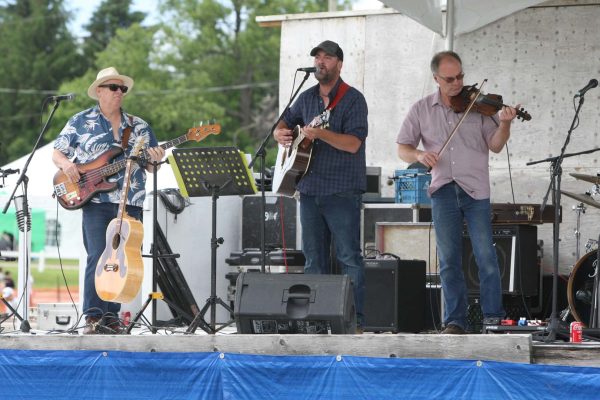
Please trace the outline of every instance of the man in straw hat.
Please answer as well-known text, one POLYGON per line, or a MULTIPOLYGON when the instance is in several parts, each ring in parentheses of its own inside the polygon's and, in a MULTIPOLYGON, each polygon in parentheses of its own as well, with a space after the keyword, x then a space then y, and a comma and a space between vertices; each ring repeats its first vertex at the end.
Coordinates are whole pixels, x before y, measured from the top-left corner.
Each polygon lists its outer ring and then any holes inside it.
MULTIPOLYGON (((53 162, 73 182, 79 182, 80 174, 76 164, 86 163, 94 160, 114 146, 124 148, 124 154, 117 157, 119 159, 129 155, 137 138, 142 137, 150 158, 143 169, 136 163, 132 165, 129 190, 126 203, 126 213, 139 220, 142 215, 142 208, 145 195, 146 170, 153 173, 152 162, 159 162, 164 156, 164 149, 159 147, 155 136, 150 126, 142 119, 124 112, 121 108, 123 97, 130 93, 134 83, 133 78, 120 74, 113 66, 99 71, 96 79, 88 88, 88 96, 99 102, 92 107, 78 113, 71 117, 54 143, 53 162)), ((94 274, 97 263, 105 247, 105 237, 108 224, 117 214, 124 178, 122 170, 109 179, 118 183, 117 189, 111 192, 97 194, 92 200, 82 207, 83 214, 82 225, 84 244, 88 255, 85 273, 83 311, 86 316, 85 334, 97 333, 103 319, 104 332, 112 333, 121 331, 118 316, 120 304, 101 300, 96 292, 94 274)))

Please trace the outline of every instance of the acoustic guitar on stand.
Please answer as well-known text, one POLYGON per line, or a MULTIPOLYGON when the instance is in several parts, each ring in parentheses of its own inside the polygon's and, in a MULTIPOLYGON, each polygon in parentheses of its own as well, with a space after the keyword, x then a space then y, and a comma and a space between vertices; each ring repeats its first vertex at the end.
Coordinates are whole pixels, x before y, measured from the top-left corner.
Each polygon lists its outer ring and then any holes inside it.
POLYGON ((134 299, 140 289, 143 277, 143 264, 141 250, 143 238, 143 227, 141 222, 127 214, 126 205, 130 183, 130 177, 132 165, 136 160, 143 146, 143 138, 139 137, 129 159, 127 159, 122 191, 117 216, 109 223, 106 233, 106 247, 97 264, 95 272, 95 287, 99 297, 103 300, 122 303, 126 303, 134 299))
MULTIPOLYGON (((304 133, 303 128, 298 125, 292 131, 293 140, 289 147, 284 147, 280 143, 272 183, 272 192, 292 197, 295 193, 297 184, 309 168, 312 151, 313 143, 304 133)), ((313 127, 328 128, 329 122, 330 110, 328 109, 321 114, 315 117, 308 126, 313 127)))
MULTIPOLYGON (((89 202, 97 193, 114 191, 117 186, 116 182, 109 182, 107 178, 121 171, 126 165, 127 160, 124 159, 110 163, 113 159, 122 153, 123 149, 119 147, 114 147, 101 154, 96 160, 76 165, 80 175, 79 182, 71 182, 61 169, 56 173, 53 179, 54 194, 62 207, 68 210, 74 210, 80 208, 89 202)), ((171 147, 193 140, 198 142, 213 134, 219 134, 221 130, 220 124, 202 125, 190 128, 186 134, 160 145, 165 150, 171 147)), ((143 163, 150 158, 144 149, 139 157, 143 163)))

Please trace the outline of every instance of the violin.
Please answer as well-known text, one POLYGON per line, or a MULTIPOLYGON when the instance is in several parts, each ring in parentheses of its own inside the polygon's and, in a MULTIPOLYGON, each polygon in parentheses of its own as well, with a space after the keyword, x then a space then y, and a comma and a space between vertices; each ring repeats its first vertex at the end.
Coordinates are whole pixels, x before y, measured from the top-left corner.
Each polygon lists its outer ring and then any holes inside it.
MULTIPOLYGON (((472 107, 472 110, 486 116, 492 116, 506 106, 503 102, 502 96, 497 94, 488 94, 480 93, 472 107)), ((450 105, 454 112, 458 113, 465 112, 473 99, 478 93, 477 84, 468 86, 464 86, 458 95, 450 97, 450 105)), ((517 118, 526 121, 531 120, 531 116, 524 108, 516 109, 517 113, 517 118)))

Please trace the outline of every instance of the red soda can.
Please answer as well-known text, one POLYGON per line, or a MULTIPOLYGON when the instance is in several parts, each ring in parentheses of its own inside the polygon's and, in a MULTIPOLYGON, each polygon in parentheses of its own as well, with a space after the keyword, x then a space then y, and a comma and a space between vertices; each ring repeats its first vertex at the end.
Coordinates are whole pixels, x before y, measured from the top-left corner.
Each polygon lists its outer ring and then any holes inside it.
POLYGON ((582 335, 583 323, 575 321, 570 324, 570 342, 575 343, 581 343, 582 341, 582 335))
POLYGON ((121 313, 121 320, 122 320, 124 325, 127 326, 129 325, 130 321, 131 315, 130 311, 126 311, 121 313))

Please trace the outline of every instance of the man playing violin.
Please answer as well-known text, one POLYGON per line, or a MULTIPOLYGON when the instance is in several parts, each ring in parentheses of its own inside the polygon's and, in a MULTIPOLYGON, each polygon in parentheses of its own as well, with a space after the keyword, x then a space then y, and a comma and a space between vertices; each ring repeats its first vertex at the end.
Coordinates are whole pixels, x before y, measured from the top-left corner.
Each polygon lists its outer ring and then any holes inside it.
POLYGON ((415 103, 408 112, 397 137, 398 156, 407 163, 420 162, 431 169, 432 179, 428 192, 431 198, 433 220, 440 263, 440 275, 444 297, 444 334, 465 334, 467 306, 467 289, 462 268, 462 248, 463 224, 466 223, 479 271, 481 304, 485 324, 497 323, 505 315, 502 303, 501 277, 492 236, 489 171, 489 151, 500 152, 510 137, 511 123, 518 113, 514 107, 502 107, 498 114, 490 117, 471 112, 465 118, 443 153, 438 154, 464 113, 453 112, 450 99, 462 92, 464 73, 459 55, 451 51, 444 51, 434 55, 430 65, 438 90, 415 103), (420 142, 423 149, 417 149, 420 142))
MULTIPOLYGON (((134 82, 132 78, 119 74, 115 68, 110 67, 99 71, 96 79, 88 89, 88 96, 98 101, 96 105, 72 116, 55 141, 52 159, 55 164, 73 182, 79 182, 80 175, 76 165, 71 159, 75 157, 78 163, 86 163, 96 159, 113 146, 123 147, 125 156, 129 155, 138 137, 144 137, 150 158, 144 169, 133 163, 126 205, 126 213, 140 221, 145 193, 145 170, 153 172, 152 162, 159 161, 164 157, 164 150, 160 147, 150 126, 141 118, 125 113, 121 108, 123 97, 129 94, 134 82)), ((121 304, 103 301, 96 292, 94 275, 97 263, 106 245, 106 231, 110 222, 117 214, 124 177, 124 173, 120 172, 109 179, 118 182, 118 190, 106 193, 99 193, 82 208, 82 226, 84 246, 88 255, 84 283, 83 312, 86 316, 86 325, 83 334, 99 333, 98 327, 102 320, 108 329, 103 330, 108 333, 117 333, 121 330, 118 315, 121 304)))

